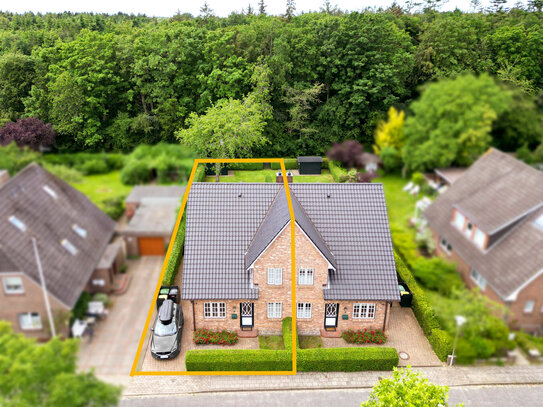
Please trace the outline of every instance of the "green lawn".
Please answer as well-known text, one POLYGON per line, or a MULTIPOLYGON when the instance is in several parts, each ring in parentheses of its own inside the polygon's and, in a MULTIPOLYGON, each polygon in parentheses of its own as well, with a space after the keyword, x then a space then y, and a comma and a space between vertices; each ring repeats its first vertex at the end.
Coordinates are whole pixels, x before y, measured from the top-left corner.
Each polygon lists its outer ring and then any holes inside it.
MULTIPOLYGON (((259 170, 249 171, 235 170, 233 176, 220 176, 220 182, 275 182, 276 170, 267 169, 269 170, 259 170), (265 180, 267 176, 268 181, 265 180)), ((312 175, 294 176, 293 181, 296 183, 328 183, 333 182, 333 179, 329 171, 330 170, 323 169, 321 175, 312 175)), ((215 176, 206 176, 205 182, 215 182, 215 176)))
POLYGON ((259 335, 259 348, 261 349, 272 350, 284 350, 285 348, 284 349, 283 337, 279 335, 275 336, 267 336, 259 335))
POLYGON ((322 341, 321 336, 299 336, 299 345, 301 349, 322 348, 322 341))
POLYGON ((133 187, 133 186, 123 184, 120 179, 120 171, 114 171, 109 173, 84 176, 82 182, 75 183, 71 183, 72 186, 87 196, 91 201, 100 206, 105 199, 121 197, 124 199, 129 193, 133 187))

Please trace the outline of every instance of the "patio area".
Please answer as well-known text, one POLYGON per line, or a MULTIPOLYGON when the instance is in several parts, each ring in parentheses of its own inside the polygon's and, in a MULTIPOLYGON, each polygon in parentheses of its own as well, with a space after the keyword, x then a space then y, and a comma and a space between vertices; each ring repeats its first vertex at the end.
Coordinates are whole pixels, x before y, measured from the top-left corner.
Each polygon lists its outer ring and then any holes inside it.
POLYGON ((407 354, 407 360, 400 357, 399 366, 405 366, 409 365, 415 367, 441 366, 445 365, 438 358, 433 351, 431 346, 419 325, 411 309, 400 307, 399 304, 393 304, 391 309, 389 327, 385 333, 388 337, 387 342, 383 345, 368 344, 368 345, 349 344, 342 338, 322 338, 323 347, 348 347, 371 346, 381 346, 394 347, 400 355, 407 354))

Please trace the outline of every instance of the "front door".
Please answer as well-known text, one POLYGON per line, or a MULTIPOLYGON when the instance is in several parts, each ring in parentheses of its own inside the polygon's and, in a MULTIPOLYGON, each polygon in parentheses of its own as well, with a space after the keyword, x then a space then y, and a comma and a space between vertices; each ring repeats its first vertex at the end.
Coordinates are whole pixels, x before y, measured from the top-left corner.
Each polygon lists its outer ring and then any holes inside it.
POLYGON ((338 314, 339 304, 337 303, 329 303, 325 305, 325 320, 324 322, 325 330, 335 330, 337 326, 338 322, 338 314))
POLYGON ((240 303, 240 326, 242 330, 251 330, 254 325, 254 303, 240 303))

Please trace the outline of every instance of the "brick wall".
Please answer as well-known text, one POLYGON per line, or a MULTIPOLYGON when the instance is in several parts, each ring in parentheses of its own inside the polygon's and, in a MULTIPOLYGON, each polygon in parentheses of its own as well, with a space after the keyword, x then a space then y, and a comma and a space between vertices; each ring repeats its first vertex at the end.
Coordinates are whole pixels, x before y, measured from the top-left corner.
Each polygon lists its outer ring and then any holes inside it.
MULTIPOLYGON (((487 284, 485 289, 482 293, 492 300, 509 308, 507 318, 508 322, 512 328, 518 328, 523 327, 530 331, 537 327, 543 326, 543 298, 540 296, 543 291, 543 276, 540 276, 523 289, 519 294, 516 301, 508 304, 487 284), (524 313, 524 306, 529 299, 535 301, 534 310, 530 313, 524 313)), ((471 267, 459 255, 453 248, 450 254, 443 250, 439 244, 439 235, 433 232, 436 243, 436 254, 455 262, 457 265, 457 270, 461 276, 466 286, 471 290, 479 286, 470 278, 471 267)))
MULTIPOLYGON (((352 320, 353 303, 362 301, 324 301, 323 288, 327 283, 328 275, 328 262, 315 247, 300 228, 296 225, 296 289, 297 303, 312 303, 311 319, 297 319, 297 330, 300 335, 319 335, 324 327, 325 307, 326 302, 340 303, 339 309, 338 330, 344 330, 383 329, 386 303, 382 302, 370 302, 376 304, 375 318, 371 320, 352 320), (314 269, 313 285, 298 285, 298 271, 301 267, 314 269), (342 320, 343 310, 346 306, 349 320, 342 320)), ((254 306, 254 327, 260 335, 281 334, 282 326, 282 319, 292 315, 291 284, 291 251, 290 226, 287 226, 254 264, 254 284, 258 286, 259 292, 259 297, 254 306), (267 268, 283 268, 282 285, 269 285, 267 281, 267 268), (282 318, 272 319, 267 318, 267 303, 278 302, 282 303, 282 318)), ((223 319, 207 319, 203 317, 203 301, 195 301, 196 327, 216 330, 225 329, 234 330, 240 328, 239 304, 244 300, 230 301, 226 301, 227 317, 223 319), (231 316, 234 305, 239 319, 232 320, 231 316)))
POLYGON ((92 294, 99 292, 108 294, 112 292, 114 288, 114 276, 112 268, 107 269, 97 269, 94 271, 84 290, 92 294), (106 284, 102 285, 94 284, 95 280, 102 280, 106 284))
MULTIPOLYGON (((22 273, 0 273, 0 319, 5 320, 11 323, 15 332, 19 332, 24 334, 28 337, 33 337, 42 340, 50 339, 50 332, 46 309, 41 286, 22 273), (42 329, 22 330, 19 323, 18 314, 28 312, 36 312, 40 314, 41 319, 42 329), (24 293, 20 294, 6 294, 1 280, 4 277, 14 276, 21 277, 23 281, 24 293)), ((49 300, 54 318, 71 311, 61 303, 54 297, 49 294, 49 300)), ((57 327, 57 333, 66 336, 69 332, 69 327, 66 326, 62 327, 57 327)))

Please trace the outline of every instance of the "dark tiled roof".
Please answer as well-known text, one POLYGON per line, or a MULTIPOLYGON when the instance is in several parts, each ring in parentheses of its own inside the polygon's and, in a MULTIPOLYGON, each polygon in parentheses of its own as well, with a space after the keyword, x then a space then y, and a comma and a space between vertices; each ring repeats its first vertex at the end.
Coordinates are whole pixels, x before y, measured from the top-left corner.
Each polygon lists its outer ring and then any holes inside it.
POLYGON ((424 216, 435 231, 450 242, 456 252, 472 267, 482 274, 489 284, 502 298, 506 298, 543 268, 543 232, 533 224, 536 218, 543 213, 543 209, 538 209, 537 205, 543 205, 543 174, 523 163, 497 150, 493 149, 471 166, 446 192, 436 198, 435 202, 424 211, 424 216), (491 245, 485 252, 481 250, 451 223, 454 206, 463 212, 470 220, 484 231, 496 231, 490 238, 491 245))
POLYGON ((69 307, 72 308, 101 258, 114 232, 115 223, 86 197, 66 183, 35 164, 30 164, 0 188, 0 259, 3 253, 17 269, 36 281, 40 282, 31 241, 32 236, 36 237, 48 291, 69 307), (9 222, 10 216, 14 216, 25 224, 27 228, 23 233, 9 222), (62 239, 68 239, 78 251, 76 255, 70 254, 61 244, 62 239), (87 238, 82 238, 73 229, 74 223, 87 231, 87 238), (56 195, 56 199, 44 190, 44 186, 49 187, 56 195))
MULTIPOLYGON (((280 188, 265 217, 255 234, 250 244, 245 257, 245 263, 246 267, 251 266, 290 220, 288 205, 284 188, 280 188)), ((291 199, 295 220, 298 225, 306 234, 333 267, 337 267, 334 257, 327 246, 324 240, 307 214, 304 210, 295 196, 291 192, 291 199)))
POLYGON ((301 156, 297 158, 298 162, 315 162, 322 163, 323 160, 322 157, 318 156, 301 156))
MULTIPOLYGON (((282 184, 236 184, 194 183, 191 189, 187 205, 187 220, 183 274, 183 299, 219 299, 258 298, 258 291, 250 289, 249 276, 244 263, 244 255, 252 240, 251 258, 262 250, 252 239, 261 225, 263 241, 269 241, 288 221, 288 207, 283 193, 284 201, 274 200, 282 188, 282 184), (271 219, 278 219, 281 226, 264 224, 271 219)), ((338 271, 331 274, 330 289, 324 290, 325 299, 382 300, 399 300, 394 260, 382 184, 291 184, 295 216, 300 226, 321 251, 332 258, 338 271)))

